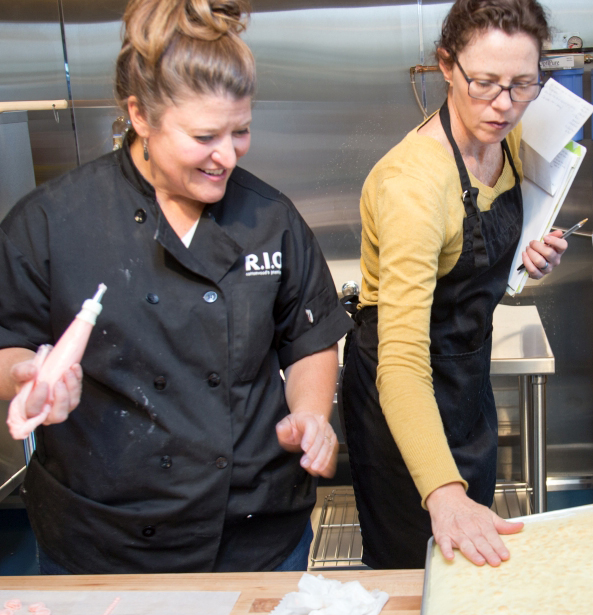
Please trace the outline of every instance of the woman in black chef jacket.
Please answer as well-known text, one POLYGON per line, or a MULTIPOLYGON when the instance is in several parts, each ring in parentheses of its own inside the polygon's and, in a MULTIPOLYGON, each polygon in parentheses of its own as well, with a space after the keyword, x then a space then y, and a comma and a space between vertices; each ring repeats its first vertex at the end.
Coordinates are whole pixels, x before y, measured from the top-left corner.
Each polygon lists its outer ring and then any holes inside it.
MULTIPOLYGON (((363 561, 373 568, 423 568, 427 542, 432 533, 446 559, 452 559, 454 546, 475 564, 498 565, 510 556, 498 534, 517 532, 522 524, 509 524, 490 511, 496 479, 497 417, 489 377, 493 309, 502 298, 522 228, 521 163, 518 155, 523 113, 540 92, 539 61, 542 43, 549 35, 545 12, 535 0, 456 0, 444 22, 436 55, 447 86, 447 98, 440 111, 413 130, 374 167, 365 183, 361 197, 363 282, 355 330, 343 374, 343 402, 349 451, 363 540, 363 561)), ((531 278, 540 279, 557 265, 567 245, 557 232, 529 244, 522 257, 531 278)))
MULTIPOLYGON (((239 36, 247 6, 246 0, 131 0, 126 10, 124 42, 117 61, 116 92, 120 105, 128 111, 134 129, 120 149, 37 188, 15 206, 1 225, 0 390, 8 399, 36 374, 31 360, 40 344, 54 343, 100 281, 109 287, 81 366, 73 366, 55 387, 52 413, 37 433, 37 449, 31 461, 22 492, 39 547, 42 573, 136 573, 305 569, 311 536, 309 517, 315 498, 316 476, 334 473, 337 443, 329 421, 336 379, 338 341, 350 327, 350 320, 338 303, 330 273, 311 231, 285 196, 236 165, 250 146, 251 103, 256 81, 253 55, 239 36)), ((49 391, 39 384, 28 398, 27 413, 39 414, 49 391)))

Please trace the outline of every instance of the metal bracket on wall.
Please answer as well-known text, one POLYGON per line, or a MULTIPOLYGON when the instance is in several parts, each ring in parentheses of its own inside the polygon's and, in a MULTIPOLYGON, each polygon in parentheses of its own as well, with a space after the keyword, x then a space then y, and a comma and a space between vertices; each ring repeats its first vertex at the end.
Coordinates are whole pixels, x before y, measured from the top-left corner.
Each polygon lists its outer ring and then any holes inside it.
POLYGON ((437 72, 440 70, 438 66, 434 65, 417 65, 410 68, 410 76, 411 84, 415 99, 425 119, 429 118, 428 117, 428 110, 424 106, 421 101, 416 88, 416 73, 437 72))

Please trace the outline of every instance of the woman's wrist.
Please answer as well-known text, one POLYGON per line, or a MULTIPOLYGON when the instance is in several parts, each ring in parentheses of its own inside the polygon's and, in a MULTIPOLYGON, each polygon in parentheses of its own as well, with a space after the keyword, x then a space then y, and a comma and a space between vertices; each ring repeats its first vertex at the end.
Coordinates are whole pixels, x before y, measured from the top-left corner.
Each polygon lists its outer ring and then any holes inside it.
POLYGON ((453 482, 440 486, 429 494, 426 499, 426 506, 429 512, 440 504, 442 501, 446 500, 450 501, 453 498, 467 498, 464 486, 461 482, 453 482))

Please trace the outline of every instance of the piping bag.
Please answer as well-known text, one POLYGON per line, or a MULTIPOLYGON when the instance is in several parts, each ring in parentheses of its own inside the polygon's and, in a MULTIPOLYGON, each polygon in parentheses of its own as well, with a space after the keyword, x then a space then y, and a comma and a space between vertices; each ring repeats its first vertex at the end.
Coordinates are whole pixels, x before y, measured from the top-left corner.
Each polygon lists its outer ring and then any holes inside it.
POLYGON ((10 433, 14 439, 25 439, 33 432, 36 427, 44 422, 50 414, 54 387, 68 369, 73 365, 81 361, 97 317, 102 311, 101 300, 107 288, 104 284, 100 284, 93 298, 85 300, 81 310, 59 339, 55 346, 45 345, 40 346, 32 363, 37 369, 37 377, 25 383, 19 392, 13 399, 9 407, 7 422, 10 433), (35 417, 27 418, 25 407, 25 403, 35 384, 43 381, 49 385, 49 392, 42 412, 35 417))

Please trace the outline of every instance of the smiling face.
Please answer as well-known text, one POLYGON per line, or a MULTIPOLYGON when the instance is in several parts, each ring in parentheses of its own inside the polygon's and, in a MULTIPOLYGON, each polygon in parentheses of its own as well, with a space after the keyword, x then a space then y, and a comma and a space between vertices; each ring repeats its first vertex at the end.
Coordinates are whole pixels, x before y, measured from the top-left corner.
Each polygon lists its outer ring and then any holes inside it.
MULTIPOLYGON (((477 33, 456 57, 470 79, 493 82, 505 86, 516 84, 524 85, 538 82, 539 52, 537 40, 521 31, 510 35, 499 29, 489 29, 477 33)), ((489 101, 471 98, 468 93, 468 83, 457 65, 453 64, 449 66, 440 59, 440 65, 446 80, 450 82, 449 99, 453 125, 460 137, 475 146, 488 145, 498 143, 518 124, 529 103, 511 101, 509 91, 502 91, 496 99, 489 101)))
POLYGON ((159 126, 155 128, 148 123, 138 108, 137 102, 132 96, 129 102, 130 118, 139 137, 132 146, 133 159, 140 170, 155 188, 157 197, 206 204, 219 201, 224 195, 229 177, 239 158, 247 153, 250 145, 251 101, 249 97, 238 99, 226 94, 188 95, 168 106, 161 116, 159 126), (143 139, 147 139, 149 160, 145 161, 142 155, 143 139))

